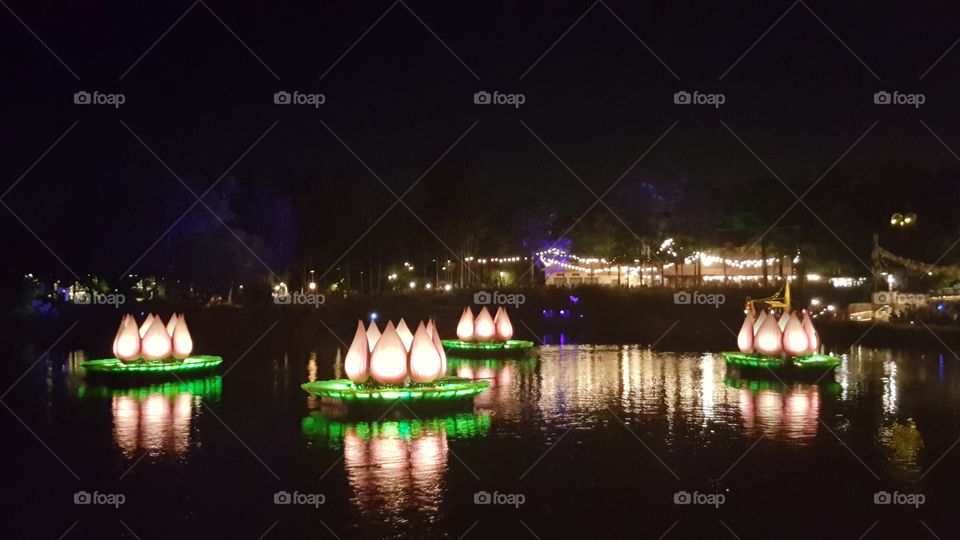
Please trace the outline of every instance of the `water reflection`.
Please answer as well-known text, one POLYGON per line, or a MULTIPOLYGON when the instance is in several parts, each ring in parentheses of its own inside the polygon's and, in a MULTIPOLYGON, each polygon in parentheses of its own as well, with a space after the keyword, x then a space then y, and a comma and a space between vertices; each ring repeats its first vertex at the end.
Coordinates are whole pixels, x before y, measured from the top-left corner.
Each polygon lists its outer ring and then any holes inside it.
POLYGON ((438 514, 441 505, 444 480, 448 467, 448 441, 452 439, 481 437, 488 434, 490 427, 490 413, 465 412, 439 418, 368 421, 354 421, 340 420, 322 412, 314 412, 302 420, 302 431, 310 441, 332 449, 342 449, 344 465, 349 483, 354 493, 351 500, 362 513, 392 522, 404 519, 403 515, 413 509, 428 516, 438 514))
POLYGON ((818 430, 822 395, 834 396, 840 393, 841 387, 836 383, 827 383, 819 385, 803 384, 788 385, 779 381, 755 380, 729 378, 724 381, 726 386, 739 389, 739 407, 744 434, 750 437, 763 436, 775 439, 779 438, 808 443, 814 439, 818 430))
POLYGON ((77 396, 82 399, 110 399, 114 442, 127 458, 139 456, 145 450, 151 453, 180 455, 186 453, 191 444, 191 426, 201 407, 201 401, 216 402, 220 400, 222 389, 221 376, 162 383, 130 388, 80 385, 77 389, 77 396))
POLYGON ((496 406, 501 417, 505 419, 513 418, 519 415, 523 407, 523 394, 535 383, 534 378, 537 362, 535 358, 511 359, 470 359, 450 357, 448 361, 449 374, 473 380, 485 380, 491 382, 488 390, 476 396, 474 402, 477 407, 482 408, 496 406))

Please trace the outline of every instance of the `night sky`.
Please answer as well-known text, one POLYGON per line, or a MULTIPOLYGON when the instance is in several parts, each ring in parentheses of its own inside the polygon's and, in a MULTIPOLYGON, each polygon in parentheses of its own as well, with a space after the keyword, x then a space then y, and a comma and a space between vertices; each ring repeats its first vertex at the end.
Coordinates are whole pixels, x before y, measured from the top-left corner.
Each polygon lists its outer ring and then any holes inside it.
MULTIPOLYGON (((836 2, 619 3, 561 2, 308 2, 282 6, 273 2, 142 3, 79 1, 54 4, 5 0, 0 16, 0 110, 0 186, 5 206, 0 212, 8 270, 117 276, 124 272, 165 272, 178 252, 170 239, 217 228, 222 242, 237 242, 202 204, 177 221, 196 200, 177 176, 199 195, 216 182, 205 203, 259 254, 259 270, 331 266, 396 200, 380 180, 398 195, 429 171, 399 204, 341 261, 366 260, 373 248, 399 258, 409 251, 443 251, 439 241, 456 249, 473 222, 495 229, 515 229, 517 216, 531 209, 548 209, 573 221, 628 169, 623 185, 655 177, 661 186, 675 184, 707 194, 733 190, 744 180, 766 177, 787 206, 794 200, 744 144, 800 194, 827 170, 810 199, 835 205, 824 214, 844 212, 843 205, 874 206, 883 215, 902 197, 887 177, 840 201, 832 191, 831 178, 846 171, 883 170, 890 161, 929 171, 954 170, 959 162, 936 138, 960 154, 957 93, 960 56, 960 8, 949 3, 874 2, 871 8, 836 2), (724 105, 674 105, 674 92, 723 93, 724 105), (324 93, 324 105, 276 105, 274 92, 324 93), (524 105, 475 105, 474 92, 523 93, 524 105), (874 92, 923 93, 924 105, 875 105, 874 92), (76 105, 77 91, 124 94, 124 105, 76 105)), ((509 237, 475 244, 489 254, 511 255, 525 247, 509 237)), ((799 205, 783 223, 810 218, 799 205)), ((742 192, 742 197, 766 204, 760 193, 742 192)), ((957 207, 951 191, 944 204, 957 207)), ((623 216, 631 224, 644 216, 623 216)), ((609 212, 599 204, 590 213, 609 212)))

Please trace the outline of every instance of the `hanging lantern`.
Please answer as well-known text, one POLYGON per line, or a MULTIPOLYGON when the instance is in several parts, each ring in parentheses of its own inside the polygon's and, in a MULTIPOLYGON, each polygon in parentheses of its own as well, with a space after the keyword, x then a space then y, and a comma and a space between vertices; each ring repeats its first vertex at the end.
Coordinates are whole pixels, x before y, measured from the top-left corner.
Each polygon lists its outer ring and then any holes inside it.
POLYGON ((821 344, 818 332, 815 329, 808 312, 804 309, 802 325, 805 333, 808 339, 808 353, 813 354, 818 352, 821 344))
POLYGON ((469 307, 465 307, 462 315, 458 323, 457 330, 457 335, 460 340, 467 341, 472 341, 474 338, 474 318, 472 312, 469 307))
POLYGON ((182 360, 188 357, 193 352, 193 342, 186 321, 185 317, 182 313, 176 320, 176 325, 173 331, 172 338, 172 353, 174 358, 182 360))
POLYGON ((494 322, 495 324, 497 340, 500 341, 505 341, 510 340, 513 336, 513 327, 508 315, 506 309, 501 306, 498 310, 497 315, 494 322))
POLYGON ((486 307, 484 305, 474 322, 474 336, 479 341, 492 341, 496 334, 496 329, 492 317, 486 307))
POLYGON ((429 383, 440 377, 443 373, 443 365, 440 354, 422 323, 417 330, 411 346, 410 359, 410 376, 412 381, 419 383, 429 383))
POLYGON ((167 334, 165 326, 159 317, 154 317, 150 326, 144 335, 141 341, 141 353, 145 360, 161 360, 171 357, 172 347, 171 337, 167 334))
POLYGON ((752 315, 748 312, 745 317, 744 321, 737 337, 737 342, 740 352, 745 353, 753 353, 754 329, 753 330, 754 322, 752 315))
POLYGON ((348 378, 355 383, 365 383, 369 378, 369 359, 368 338, 363 326, 362 321, 358 321, 358 326, 352 343, 347 352, 344 362, 344 369, 348 378))
POLYGON ((366 334, 368 342, 368 351, 372 352, 377 343, 381 336, 381 332, 377 326, 375 321, 371 320, 367 329, 366 334))
POLYGON ((779 328, 776 318, 770 314, 765 320, 755 335, 753 344, 756 351, 761 354, 766 355, 779 355, 782 351, 782 333, 779 328))
POLYGON ((370 356, 370 374, 377 381, 384 384, 397 384, 402 383, 407 373, 407 354, 403 343, 391 321, 386 327, 370 356))
POLYGON ((783 333, 783 348, 786 353, 793 356, 805 355, 809 349, 809 341, 801 322, 794 312, 790 316, 783 333))
POLYGON ((404 345, 405 350, 409 353, 412 343, 414 337, 403 318, 401 318, 396 328, 398 334, 400 338, 404 345))

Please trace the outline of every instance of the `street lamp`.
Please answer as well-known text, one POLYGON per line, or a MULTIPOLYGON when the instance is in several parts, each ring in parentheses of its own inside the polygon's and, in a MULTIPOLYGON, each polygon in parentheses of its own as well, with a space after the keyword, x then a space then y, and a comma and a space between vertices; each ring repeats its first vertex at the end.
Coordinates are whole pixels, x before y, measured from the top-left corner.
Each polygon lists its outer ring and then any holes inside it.
POLYGON ((899 228, 914 226, 917 221, 917 216, 914 212, 909 212, 905 214, 898 212, 891 215, 890 222, 891 227, 901 227, 899 228))

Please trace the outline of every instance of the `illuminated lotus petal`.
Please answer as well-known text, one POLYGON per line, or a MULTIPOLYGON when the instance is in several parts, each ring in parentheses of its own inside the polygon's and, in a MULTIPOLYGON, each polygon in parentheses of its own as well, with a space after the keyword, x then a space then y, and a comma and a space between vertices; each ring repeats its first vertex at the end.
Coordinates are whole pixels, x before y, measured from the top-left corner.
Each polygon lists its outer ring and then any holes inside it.
POLYGON ((760 315, 756 319, 754 323, 753 329, 754 335, 758 332, 760 327, 764 322, 767 317, 767 314, 765 310, 761 310, 760 315))
POLYGON ((144 359, 149 360, 162 360, 170 357, 172 352, 172 343, 170 338, 162 321, 159 317, 155 317, 141 340, 141 352, 144 359))
POLYGON ((397 324, 396 330, 400 338, 404 345, 405 350, 409 353, 411 348, 412 343, 414 336, 409 329, 403 318, 401 318, 398 325, 397 324))
POLYGON ((804 331, 807 336, 809 344, 808 345, 808 353, 816 353, 820 347, 820 340, 818 332, 815 329, 808 312, 804 309, 802 324, 804 331))
POLYGON ((748 312, 745 317, 743 324, 737 337, 737 342, 740 352, 745 353, 752 353, 753 351, 754 332, 753 328, 754 322, 752 315, 748 312))
POLYGON ((117 345, 126 323, 126 314, 121 319, 114 339, 112 345, 112 353, 115 358, 117 357, 117 345))
POLYGON ((786 326, 789 321, 789 312, 785 309, 779 319, 778 323, 779 329, 783 332, 786 326))
POLYGON ((172 353, 174 357, 181 360, 189 356, 193 350, 193 342, 186 321, 185 317, 182 313, 177 319, 177 323, 172 336, 172 353))
POLYGON ((166 326, 167 334, 172 337, 177 323, 177 313, 172 313, 171 317, 166 326))
POLYGON ((492 341, 496 334, 496 329, 494 325, 492 317, 486 307, 484 306, 476 318, 474 324, 474 336, 479 341, 492 341))
POLYGON ((806 353, 809 348, 809 341, 801 322, 794 312, 790 316, 783 333, 783 349, 788 355, 798 356, 806 353))
POLYGON ((434 320, 430 317, 426 326, 426 329, 428 333, 432 340, 434 334, 435 328, 435 324, 434 320))
POLYGON ((443 374, 443 363, 439 352, 427 332, 425 327, 421 324, 418 328, 413 340, 410 355, 410 372, 411 380, 418 383, 426 383, 434 381, 443 374))
POLYGON ((369 359, 368 338, 363 326, 362 321, 358 321, 358 327, 354 339, 347 352, 344 362, 344 367, 347 377, 352 381, 356 383, 362 383, 367 381, 369 377, 369 359))
POLYGON ((764 321, 760 328, 756 333, 754 339, 754 348, 758 353, 766 355, 779 355, 782 351, 782 333, 779 328, 776 318, 770 314, 764 321))
POLYGON ((140 356, 141 340, 138 328, 131 315, 128 318, 117 341, 116 350, 116 357, 125 361, 132 361, 140 356))
POLYGON ((407 354, 403 343, 392 322, 388 322, 387 326, 372 352, 370 359, 370 369, 371 375, 376 381, 386 384, 399 384, 403 381, 407 373, 407 354))
POLYGON ((514 330, 511 322, 505 308, 499 307, 498 314, 494 321, 496 330, 496 334, 498 341, 506 341, 512 338, 514 330))
POLYGON ((154 317, 152 313, 149 313, 146 318, 142 324, 139 329, 139 334, 142 339, 151 325, 152 325, 154 317))
POLYGON ((439 332, 433 320, 431 320, 428 330, 432 327, 432 343, 437 350, 440 356, 442 365, 441 373, 446 375, 447 367, 447 358, 439 336, 439 332))
POLYGON ((377 326, 375 321, 371 320, 366 332, 368 343, 368 350, 372 352, 381 336, 381 332, 377 326))
POLYGON ((456 332, 459 339, 465 341, 471 341, 474 337, 474 318, 472 312, 469 307, 465 307, 462 315, 458 323, 456 332))

